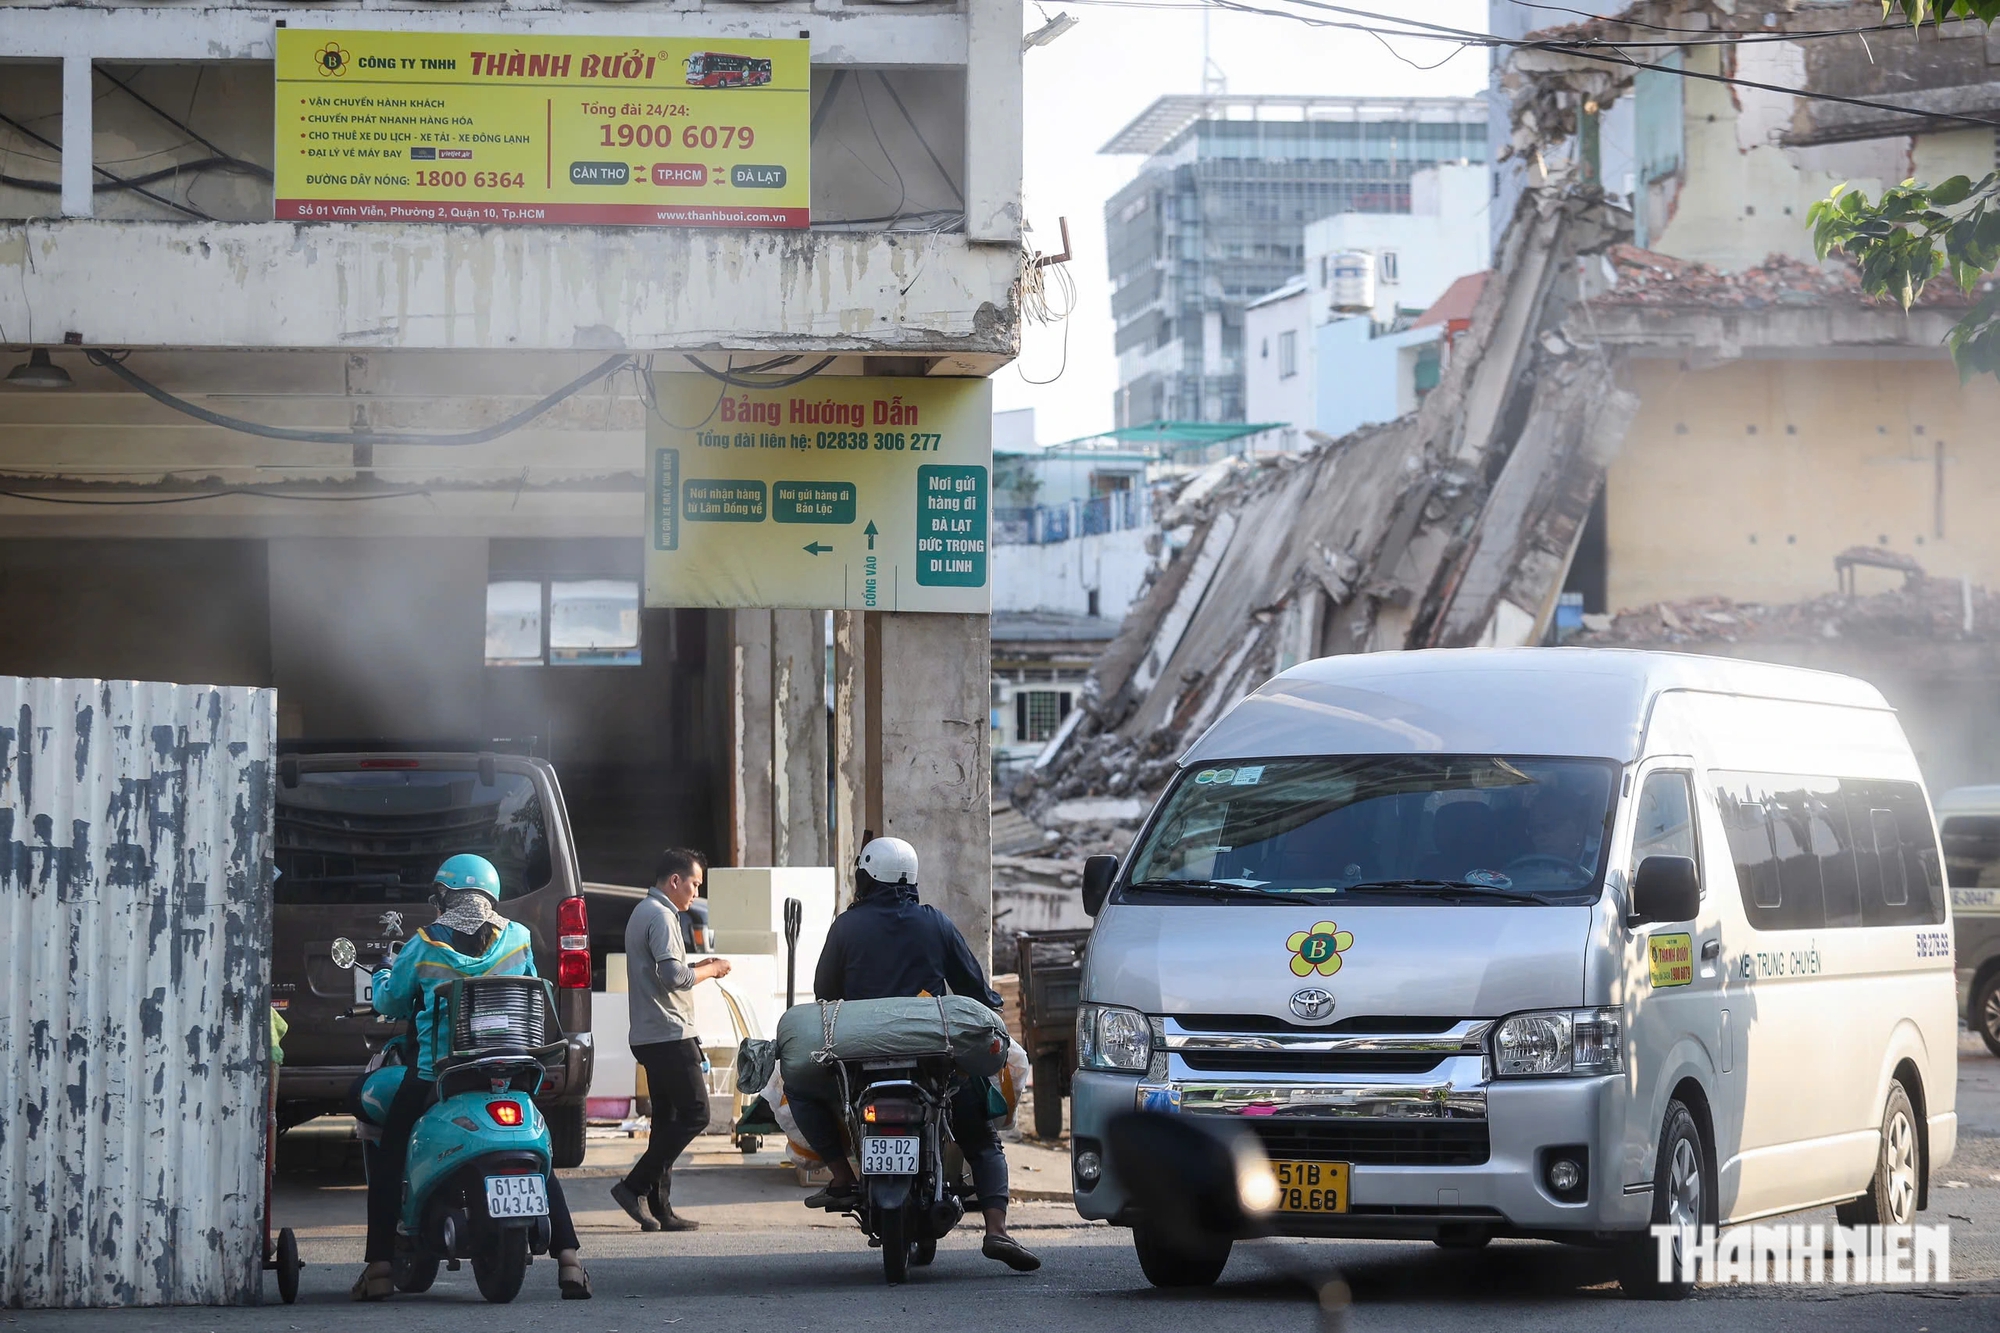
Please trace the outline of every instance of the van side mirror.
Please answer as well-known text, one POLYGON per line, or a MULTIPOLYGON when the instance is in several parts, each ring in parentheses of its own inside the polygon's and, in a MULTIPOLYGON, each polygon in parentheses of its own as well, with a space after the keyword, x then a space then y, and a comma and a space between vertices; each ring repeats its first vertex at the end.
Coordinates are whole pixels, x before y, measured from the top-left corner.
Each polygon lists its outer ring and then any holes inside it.
POLYGON ((484 752, 478 755, 477 764, 478 779, 481 785, 489 788, 497 785, 497 758, 492 752, 484 752))
POLYGON ((1119 858, 1111 855, 1096 855, 1086 859, 1083 867, 1081 892, 1086 913, 1094 918, 1101 910, 1120 868, 1119 858))
POLYGON ((1631 925, 1659 922, 1671 923, 1691 921, 1698 916, 1700 908, 1700 885, 1695 861, 1679 856, 1649 856, 1642 861, 1633 879, 1631 925))

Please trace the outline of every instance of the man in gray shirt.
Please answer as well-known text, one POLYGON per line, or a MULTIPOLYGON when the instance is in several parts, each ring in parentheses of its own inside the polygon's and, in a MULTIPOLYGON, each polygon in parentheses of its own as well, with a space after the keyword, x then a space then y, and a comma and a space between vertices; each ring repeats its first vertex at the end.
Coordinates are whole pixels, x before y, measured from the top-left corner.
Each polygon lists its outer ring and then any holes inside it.
POLYGON ((653 1114, 649 1146, 627 1176, 610 1190, 614 1201, 645 1230, 690 1231, 699 1225, 672 1212, 671 1167, 676 1157, 709 1125, 708 1091, 702 1071, 703 1056, 695 1026, 692 988, 704 980, 729 975, 730 963, 715 957, 689 966, 681 917, 700 893, 705 877, 705 859, 700 852, 670 847, 658 859, 653 890, 632 912, 626 931, 631 1049, 646 1073, 653 1114))

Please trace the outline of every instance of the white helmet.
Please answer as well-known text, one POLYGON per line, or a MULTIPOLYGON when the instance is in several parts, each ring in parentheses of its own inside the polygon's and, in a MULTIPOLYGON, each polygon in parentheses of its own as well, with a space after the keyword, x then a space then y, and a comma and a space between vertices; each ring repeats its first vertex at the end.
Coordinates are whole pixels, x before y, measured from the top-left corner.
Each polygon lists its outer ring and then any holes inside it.
POLYGON ((866 844, 857 859, 856 868, 881 885, 904 884, 914 887, 918 883, 919 863, 917 852, 910 843, 900 838, 879 837, 866 844))

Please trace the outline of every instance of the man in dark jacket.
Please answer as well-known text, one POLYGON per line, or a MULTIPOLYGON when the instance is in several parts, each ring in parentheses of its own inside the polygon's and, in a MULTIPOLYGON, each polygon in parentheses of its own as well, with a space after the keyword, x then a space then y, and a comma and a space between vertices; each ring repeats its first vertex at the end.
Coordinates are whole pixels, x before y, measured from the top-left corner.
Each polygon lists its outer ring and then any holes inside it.
MULTIPOLYGON (((942 912, 917 899, 918 859, 913 846, 899 838, 875 838, 864 848, 856 863, 854 903, 832 923, 815 972, 815 995, 820 1001, 861 1000, 954 994, 976 998, 998 1012, 1003 1004, 960 932, 942 912)), ((988 1111, 985 1079, 970 1079, 954 1090, 951 1108, 951 1132, 970 1168, 987 1228, 982 1253, 1020 1271, 1036 1270, 1041 1262, 1007 1233, 1008 1175, 1004 1154, 988 1111)), ((807 1206, 842 1212, 851 1209, 860 1194, 834 1109, 814 1099, 787 1095, 800 1130, 833 1175, 829 1186, 806 1199, 807 1206)))

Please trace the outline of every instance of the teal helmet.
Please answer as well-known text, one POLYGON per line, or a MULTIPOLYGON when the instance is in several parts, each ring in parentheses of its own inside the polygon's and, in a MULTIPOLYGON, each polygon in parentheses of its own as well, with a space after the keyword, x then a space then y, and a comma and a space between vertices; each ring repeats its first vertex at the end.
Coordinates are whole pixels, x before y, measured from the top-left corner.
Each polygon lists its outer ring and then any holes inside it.
POLYGON ((497 902, 501 895, 500 881, 496 868, 484 857, 472 854, 460 854, 451 857, 440 866, 434 878, 434 885, 443 891, 452 892, 475 889, 485 893, 497 902))

